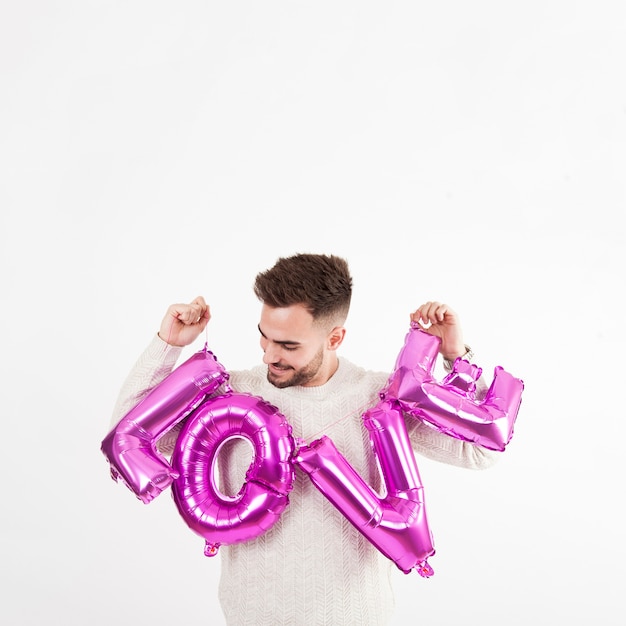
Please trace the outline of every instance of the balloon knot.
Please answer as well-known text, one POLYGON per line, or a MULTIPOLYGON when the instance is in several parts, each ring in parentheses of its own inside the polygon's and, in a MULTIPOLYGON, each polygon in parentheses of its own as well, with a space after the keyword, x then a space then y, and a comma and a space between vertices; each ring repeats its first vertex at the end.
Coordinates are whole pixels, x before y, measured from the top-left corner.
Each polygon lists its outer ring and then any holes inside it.
POLYGON ((220 544, 218 543, 212 543, 207 541, 205 547, 204 551, 204 555, 208 557, 212 557, 216 556, 219 550, 220 544))
POLYGON ((434 575, 434 571, 427 561, 422 561, 424 562, 419 563, 415 568, 419 575, 423 577, 428 578, 434 575))

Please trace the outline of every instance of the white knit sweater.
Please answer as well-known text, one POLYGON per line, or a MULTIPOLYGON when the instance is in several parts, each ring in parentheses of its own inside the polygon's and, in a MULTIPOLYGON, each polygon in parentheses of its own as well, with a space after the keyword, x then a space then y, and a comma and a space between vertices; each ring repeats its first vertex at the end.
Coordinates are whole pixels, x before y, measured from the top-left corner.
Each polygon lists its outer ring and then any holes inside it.
MULTIPOLYGON (((221 561, 220 600, 227 624, 239 626, 307 626, 380 625, 389 623, 394 607, 391 573, 397 566, 385 557, 320 493, 307 476, 297 469, 293 489, 289 495, 289 503, 279 520, 269 531, 251 541, 220 547, 221 561)), ((380 478, 361 416, 365 410, 375 405, 390 374, 363 370, 341 357, 338 370, 326 384, 316 387, 293 387, 278 389, 266 380, 266 367, 261 365, 250 370, 230 372, 229 384, 234 390, 259 396, 279 408, 293 428, 293 434, 309 443, 326 434, 363 478, 377 491, 380 486, 380 478)), ((112 418, 114 425, 173 369, 181 351, 156 337, 140 357, 121 390, 112 418)), ((440 433, 411 417, 407 417, 407 426, 419 465, 419 455, 467 468, 482 469, 493 464, 499 454, 440 433)), ((227 454, 219 453, 220 473, 225 493, 235 495, 240 488, 252 454, 250 446, 235 439, 227 454)), ((159 441, 159 449, 167 455, 173 450, 178 430, 174 429, 159 441)))

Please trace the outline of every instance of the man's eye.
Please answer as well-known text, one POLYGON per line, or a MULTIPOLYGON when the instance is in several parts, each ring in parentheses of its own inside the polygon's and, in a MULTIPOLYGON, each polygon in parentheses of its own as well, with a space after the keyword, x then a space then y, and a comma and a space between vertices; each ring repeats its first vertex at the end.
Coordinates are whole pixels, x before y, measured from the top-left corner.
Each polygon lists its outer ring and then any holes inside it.
POLYGON ((297 346, 290 346, 284 345, 283 348, 287 351, 293 351, 297 350, 297 346))

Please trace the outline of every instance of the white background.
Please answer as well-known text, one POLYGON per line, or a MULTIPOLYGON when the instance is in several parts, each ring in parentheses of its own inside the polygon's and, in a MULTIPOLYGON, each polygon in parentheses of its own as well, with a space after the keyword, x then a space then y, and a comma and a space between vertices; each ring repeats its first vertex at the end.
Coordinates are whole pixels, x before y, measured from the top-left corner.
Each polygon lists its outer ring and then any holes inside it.
POLYGON ((343 355, 369 368, 391 369, 408 327, 408 313, 427 299, 443 300, 454 307, 489 381, 497 364, 524 380, 525 390, 513 440, 495 468, 474 473, 419 459, 437 553, 430 561, 436 573, 430 580, 397 572, 398 608, 393 624, 622 624, 626 550, 624 539, 624 340, 623 327, 626 130, 626 18, 622 1, 293 2, 27 1, 3 2, 0 19, 0 199, 3 467, 0 621, 8 626, 223 624, 216 594, 220 563, 202 556, 203 541, 184 525, 167 493, 146 507, 110 478, 100 447, 122 379, 158 327, 167 305, 203 294, 213 307, 208 346, 230 370, 257 364, 260 358, 257 327, 259 306, 250 289, 256 273, 293 252, 327 252, 347 256, 354 274, 355 294, 343 355))

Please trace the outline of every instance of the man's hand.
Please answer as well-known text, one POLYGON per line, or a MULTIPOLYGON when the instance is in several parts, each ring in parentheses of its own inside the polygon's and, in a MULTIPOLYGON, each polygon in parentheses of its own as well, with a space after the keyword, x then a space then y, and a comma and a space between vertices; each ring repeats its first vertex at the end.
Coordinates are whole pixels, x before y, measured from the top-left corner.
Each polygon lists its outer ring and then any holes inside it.
POLYGON ((174 304, 169 307, 165 316, 162 321, 158 334, 161 339, 170 345, 182 347, 191 344, 200 334, 205 328, 210 319, 210 310, 203 297, 199 296, 188 304, 174 304))
POLYGON ((457 357, 465 355, 466 349, 458 316, 447 304, 436 302, 425 302, 411 316, 411 321, 417 324, 424 331, 441 339, 440 352, 444 358, 454 361, 457 357))

